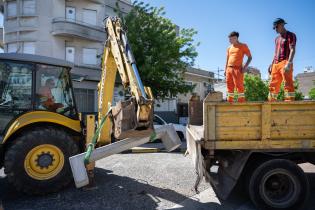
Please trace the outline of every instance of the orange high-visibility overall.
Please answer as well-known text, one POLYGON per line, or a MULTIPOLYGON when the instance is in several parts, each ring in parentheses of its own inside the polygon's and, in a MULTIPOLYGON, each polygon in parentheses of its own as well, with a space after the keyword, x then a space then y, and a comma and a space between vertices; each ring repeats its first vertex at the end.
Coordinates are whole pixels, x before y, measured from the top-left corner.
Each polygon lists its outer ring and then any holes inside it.
POLYGON ((279 93, 282 81, 284 81, 284 100, 287 101, 291 101, 295 99, 295 94, 293 76, 293 64, 291 64, 290 69, 287 73, 284 69, 284 68, 288 61, 284 60, 280 62, 272 65, 271 75, 271 79, 269 87, 270 92, 269 95, 269 101, 276 101, 277 98, 279 93))
POLYGON ((238 102, 245 102, 244 85, 244 75, 242 72, 242 67, 227 67, 226 71, 226 75, 227 93, 227 98, 228 102, 234 102, 234 91, 236 88, 236 90, 238 94, 238 102))
POLYGON ((227 99, 230 103, 234 101, 234 94, 235 88, 238 93, 238 102, 245 102, 244 85, 244 74, 242 71, 242 66, 244 55, 249 56, 247 57, 251 56, 250 50, 249 49, 246 44, 244 44, 239 43, 239 44, 230 46, 227 51, 227 60, 226 73, 227 95, 227 99))

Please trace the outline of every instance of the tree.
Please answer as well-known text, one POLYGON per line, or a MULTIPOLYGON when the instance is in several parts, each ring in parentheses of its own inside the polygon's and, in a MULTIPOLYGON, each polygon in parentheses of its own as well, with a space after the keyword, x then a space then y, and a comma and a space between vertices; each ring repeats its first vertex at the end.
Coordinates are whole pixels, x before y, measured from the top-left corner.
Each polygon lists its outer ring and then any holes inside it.
POLYGON ((268 100, 268 96, 269 92, 268 83, 263 81, 260 77, 248 74, 245 74, 244 81, 245 93, 245 97, 247 101, 264 101, 268 100))
POLYGON ((313 100, 315 100, 315 87, 313 88, 309 91, 309 98, 313 100))
POLYGON ((154 96, 162 99, 167 97, 174 96, 180 93, 182 94, 190 92, 194 89, 194 86, 188 85, 185 82, 183 77, 187 67, 193 66, 197 54, 196 49, 199 43, 195 44, 193 38, 197 32, 193 29, 182 29, 178 32, 178 27, 169 20, 163 16, 165 13, 163 8, 150 7, 149 4, 134 2, 133 8, 130 13, 124 16, 119 12, 119 8, 117 3, 117 10, 127 29, 127 35, 135 57, 143 83, 147 86, 150 86, 153 92, 154 96))

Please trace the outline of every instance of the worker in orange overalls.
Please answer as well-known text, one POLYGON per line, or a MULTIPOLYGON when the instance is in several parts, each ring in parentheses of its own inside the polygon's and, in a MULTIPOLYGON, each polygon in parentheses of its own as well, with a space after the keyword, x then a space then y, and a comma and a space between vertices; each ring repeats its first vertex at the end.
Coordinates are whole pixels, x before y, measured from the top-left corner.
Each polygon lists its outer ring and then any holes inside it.
POLYGON ((236 88, 238 95, 238 102, 245 102, 244 85, 244 74, 248 66, 252 59, 250 51, 247 45, 239 42, 238 38, 240 33, 234 31, 229 34, 229 39, 231 46, 227 50, 227 58, 225 72, 227 88, 227 98, 228 102, 234 102, 234 92, 236 88), (243 65, 243 61, 244 55, 248 56, 245 65, 243 65))
POLYGON ((284 81, 284 87, 285 101, 291 101, 295 99, 295 94, 293 76, 293 60, 295 53, 296 39, 296 35, 291 32, 286 30, 284 26, 286 23, 283 19, 277 18, 273 24, 273 28, 279 35, 275 40, 276 47, 275 48, 275 53, 273 61, 268 70, 271 75, 271 81, 269 87, 269 98, 268 96, 269 101, 276 101, 280 90, 281 83, 284 81))

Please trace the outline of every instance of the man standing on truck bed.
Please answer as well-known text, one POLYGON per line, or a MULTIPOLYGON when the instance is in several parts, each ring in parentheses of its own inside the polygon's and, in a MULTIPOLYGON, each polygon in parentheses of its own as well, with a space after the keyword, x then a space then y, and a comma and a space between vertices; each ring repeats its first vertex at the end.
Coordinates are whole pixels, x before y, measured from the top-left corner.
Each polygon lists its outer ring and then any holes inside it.
POLYGON ((229 40, 231 44, 231 45, 227 50, 227 58, 225 72, 227 88, 227 98, 228 102, 234 102, 234 95, 235 87, 238 93, 238 102, 245 102, 244 85, 244 73, 252 59, 250 51, 246 44, 241 43, 238 41, 239 33, 234 31, 229 34, 229 40), (245 65, 243 65, 243 58, 245 54, 248 58, 247 61, 245 65))
POLYGON ((286 23, 283 19, 277 18, 273 23, 273 28, 279 35, 275 40, 275 53, 273 61, 269 68, 269 74, 271 74, 271 81, 269 87, 269 98, 268 96, 269 101, 276 101, 280 89, 281 84, 284 80, 284 87, 285 101, 291 101, 295 99, 295 94, 293 78, 293 60, 295 53, 296 39, 296 35, 291 32, 286 30, 284 26, 286 23))

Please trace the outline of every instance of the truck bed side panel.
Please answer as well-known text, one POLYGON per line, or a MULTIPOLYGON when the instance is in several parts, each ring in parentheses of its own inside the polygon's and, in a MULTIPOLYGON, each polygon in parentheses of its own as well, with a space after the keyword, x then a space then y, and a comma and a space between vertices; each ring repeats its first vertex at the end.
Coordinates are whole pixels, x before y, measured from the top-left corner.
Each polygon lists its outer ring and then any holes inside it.
POLYGON ((265 103, 261 102, 251 103, 233 104, 218 102, 204 102, 204 110, 205 148, 210 149, 315 149, 315 101, 300 101, 298 102, 287 102, 265 103))

